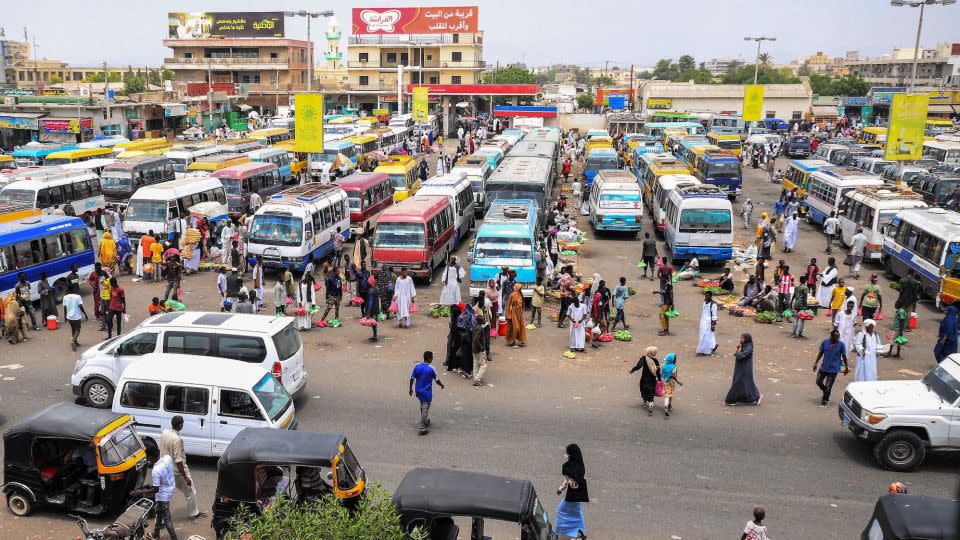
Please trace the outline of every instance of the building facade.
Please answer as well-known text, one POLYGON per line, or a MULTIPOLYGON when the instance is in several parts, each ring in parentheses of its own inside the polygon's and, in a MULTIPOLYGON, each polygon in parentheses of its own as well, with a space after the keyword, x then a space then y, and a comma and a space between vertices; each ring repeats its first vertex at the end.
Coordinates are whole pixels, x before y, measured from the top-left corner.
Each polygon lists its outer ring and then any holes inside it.
POLYGON ((227 83, 242 85, 250 92, 286 92, 306 90, 311 44, 306 41, 282 38, 246 38, 226 39, 206 38, 202 39, 164 39, 164 45, 172 49, 174 56, 164 59, 164 67, 176 73, 176 80, 183 83, 200 82, 227 83))
MULTIPOLYGON (((644 112, 649 109, 648 103, 651 99, 656 100, 657 107, 677 111, 689 111, 742 114, 745 85, 725 84, 702 84, 652 81, 641 87, 641 98, 644 112)), ((807 82, 796 84, 771 84, 765 85, 763 109, 765 117, 782 119, 786 120, 803 118, 811 109, 813 94, 807 82)))
MULTIPOLYGON (((893 54, 870 59, 846 61, 850 75, 857 75, 874 84, 906 85, 911 82, 914 48, 894 49, 893 54)), ((934 49, 924 49, 918 52, 916 85, 940 86, 960 84, 960 43, 940 44, 934 49)))

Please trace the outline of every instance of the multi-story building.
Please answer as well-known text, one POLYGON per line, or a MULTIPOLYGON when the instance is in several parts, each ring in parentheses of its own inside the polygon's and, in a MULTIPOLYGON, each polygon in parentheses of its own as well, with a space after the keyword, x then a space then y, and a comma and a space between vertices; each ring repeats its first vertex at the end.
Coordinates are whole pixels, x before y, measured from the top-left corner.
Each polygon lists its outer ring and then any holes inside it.
POLYGON ((719 58, 714 58, 705 62, 703 67, 713 75, 723 75, 729 72, 738 66, 742 66, 746 63, 739 58, 729 57, 723 57, 719 58))
MULTIPOLYGON (((914 48, 907 49, 895 49, 893 54, 870 59, 846 61, 846 65, 851 75, 857 75, 872 83, 900 86, 909 84, 911 78, 914 48)), ((918 54, 916 84, 936 87, 960 84, 960 43, 938 45, 936 49, 924 49, 918 54)))

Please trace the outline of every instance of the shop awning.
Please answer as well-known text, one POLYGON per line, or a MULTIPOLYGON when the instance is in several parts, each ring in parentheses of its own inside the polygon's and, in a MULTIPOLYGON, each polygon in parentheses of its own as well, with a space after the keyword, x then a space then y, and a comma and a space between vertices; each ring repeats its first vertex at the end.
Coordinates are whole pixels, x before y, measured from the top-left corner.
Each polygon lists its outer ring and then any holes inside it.
POLYGON ((47 113, 35 113, 13 112, 0 112, 0 116, 7 117, 17 118, 36 119, 44 116, 47 113))
POLYGON ((948 104, 930 104, 928 107, 928 114, 954 114, 959 106, 955 106, 948 104))

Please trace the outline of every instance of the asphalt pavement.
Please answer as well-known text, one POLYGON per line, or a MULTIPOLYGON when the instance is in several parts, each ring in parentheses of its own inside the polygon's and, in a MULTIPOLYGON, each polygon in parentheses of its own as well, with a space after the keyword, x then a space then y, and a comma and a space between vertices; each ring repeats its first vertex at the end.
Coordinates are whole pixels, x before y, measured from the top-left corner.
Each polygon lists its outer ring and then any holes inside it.
MULTIPOLYGON (((950 455, 932 455, 916 473, 896 474, 878 468, 869 450, 840 425, 835 404, 853 375, 839 377, 830 406, 821 409, 811 367, 819 340, 826 336, 828 321, 822 316, 807 324, 808 340, 792 340, 788 323, 767 325, 721 313, 717 331, 719 348, 714 357, 694 358, 701 291, 687 282, 676 284, 679 317, 672 322, 673 336, 658 337, 656 283, 639 279, 639 240, 607 234, 598 239, 590 231, 577 268, 585 277, 597 272, 612 285, 623 275, 638 293, 626 303, 633 342, 615 342, 564 360, 568 333, 545 321, 557 308, 556 302, 546 305, 544 327, 528 331, 529 346, 515 351, 496 339, 485 387, 478 388, 442 370, 447 322, 418 314, 409 330, 382 323, 380 343, 366 343, 370 330, 359 325, 357 308, 347 309, 343 328, 305 331, 307 386, 295 402, 301 430, 344 432, 368 477, 392 492, 405 472, 416 466, 448 467, 532 479, 547 511, 554 516, 564 445, 576 441, 583 450, 592 501, 584 507, 590 538, 729 538, 739 536, 755 505, 765 505, 771 538, 854 538, 863 530, 875 502, 893 480, 907 483, 912 493, 945 496, 956 495, 956 468, 950 455), (641 409, 636 376, 627 373, 647 345, 678 354, 681 381, 671 418, 665 418, 660 407, 652 418, 641 409), (726 407, 721 404, 731 378, 735 346, 742 331, 754 334, 756 381, 765 397, 760 407, 726 407), (418 404, 406 391, 409 372, 426 348, 434 351, 447 388, 435 393, 430 435, 417 437, 418 404)), ((68 380, 77 357, 69 348, 69 330, 30 332, 28 342, 15 346, 0 342, 0 429, 58 400, 73 400, 68 380)), ((899 359, 880 359, 880 379, 917 378, 933 365, 932 347, 939 316, 929 301, 919 307, 920 324, 899 359)), ((79 532, 70 518, 53 510, 18 519, 5 509, 0 510, 0 538, 72 538, 79 532)), ((184 279, 185 302, 190 310, 217 310, 215 273, 203 273, 184 279)), ((798 274, 813 256, 824 263, 823 234, 802 223, 795 253, 774 256, 785 259, 798 274)), ((767 210, 780 191, 762 171, 746 169, 743 193, 757 204, 754 217, 767 210)), ((133 325, 145 318, 150 298, 163 292, 162 286, 123 278, 133 325)), ((202 508, 210 510, 216 483, 216 459, 189 458, 202 508)), ((172 505, 179 536, 213 536, 208 521, 189 523, 179 494, 172 505)), ((80 342, 90 345, 106 337, 93 321, 84 324, 80 342)), ((420 305, 438 301, 440 286, 417 284, 420 305)), ((519 538, 516 529, 487 522, 487 534, 497 538, 519 538)), ((881 276, 884 300, 891 308, 896 294, 881 276)), ((866 266, 855 286, 861 290, 876 267, 866 266)), ((749 241, 752 230, 743 233, 736 218, 737 242, 749 241)), ((704 266, 704 275, 719 275, 720 267, 704 266)), ((84 299, 90 308, 90 288, 84 288, 84 299)), ((893 317, 884 319, 881 336, 893 317)), ((737 273, 738 289, 746 277, 737 273)))

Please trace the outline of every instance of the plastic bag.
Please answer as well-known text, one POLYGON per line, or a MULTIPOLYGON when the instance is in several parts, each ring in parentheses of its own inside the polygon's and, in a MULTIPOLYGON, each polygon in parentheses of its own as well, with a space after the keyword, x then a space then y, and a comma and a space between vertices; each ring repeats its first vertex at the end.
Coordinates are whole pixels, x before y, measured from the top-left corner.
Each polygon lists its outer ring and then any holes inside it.
POLYGON ((794 315, 792 311, 789 309, 782 311, 782 316, 785 317, 791 317, 794 315))
POLYGON ((573 352, 568 350, 568 351, 563 352, 562 355, 564 358, 571 359, 575 359, 577 355, 573 352))
POLYGON ((415 303, 411 302, 409 309, 410 313, 417 313, 418 311, 417 306, 415 303))
POLYGON ((342 326, 342 322, 338 319, 333 319, 328 322, 329 327, 336 328, 342 326))
POLYGON ((614 337, 612 333, 608 332, 602 334, 598 337, 598 341, 608 343, 613 341, 614 337))
POLYGON ((663 315, 668 318, 674 318, 678 316, 679 314, 677 310, 669 310, 663 315))
POLYGON ((647 267, 646 263, 642 261, 638 262, 638 263, 636 267, 640 269, 643 269, 647 267))
POLYGON ((658 397, 663 397, 664 390, 665 384, 663 380, 661 379, 662 380, 657 380, 655 388, 655 396, 658 397))
POLYGON ((389 313, 396 314, 398 309, 397 302, 394 298, 391 302, 388 309, 389 313))
POLYGON ((882 321, 883 319, 883 312, 881 311, 877 311, 874 315, 874 317, 873 317, 875 321, 882 321))
POLYGON ((498 337, 499 335, 497 330, 495 327, 491 327, 490 332, 490 338, 493 339, 498 337))
POLYGON ((537 326, 535 324, 531 323, 526 325, 526 329, 528 330, 532 330, 537 328, 537 326))
POLYGON ((902 345, 908 343, 908 339, 904 336, 899 336, 893 341, 896 343, 902 345))

